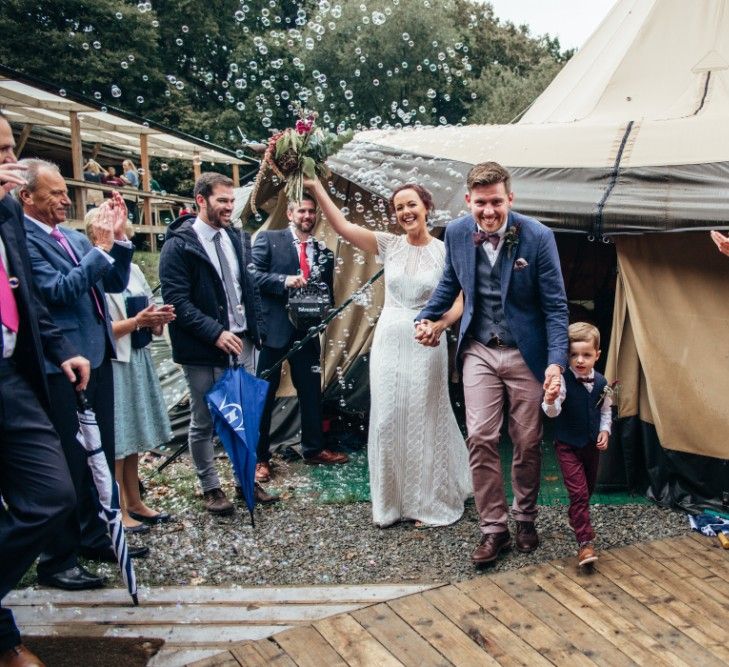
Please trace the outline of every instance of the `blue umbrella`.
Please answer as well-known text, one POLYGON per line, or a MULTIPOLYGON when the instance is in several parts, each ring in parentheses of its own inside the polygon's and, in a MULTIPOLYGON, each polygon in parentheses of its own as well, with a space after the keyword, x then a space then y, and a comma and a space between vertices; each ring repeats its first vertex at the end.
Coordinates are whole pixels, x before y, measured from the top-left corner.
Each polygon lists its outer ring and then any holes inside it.
POLYGON ((245 500, 251 516, 251 524, 254 525, 253 509, 255 505, 254 491, 255 481, 256 454, 259 436, 259 427, 265 404, 269 383, 248 373, 243 367, 235 366, 226 370, 222 376, 206 394, 206 401, 212 417, 214 427, 230 459, 241 486, 245 500))
POLYGON ((97 493, 96 497, 98 504, 99 516, 106 524, 109 537, 124 581, 135 605, 138 605, 137 584, 133 564, 128 552, 124 529, 122 525, 118 485, 114 480, 102 448, 100 434, 95 415, 84 392, 80 391, 77 396, 79 429, 76 439, 86 452, 87 461, 97 493))

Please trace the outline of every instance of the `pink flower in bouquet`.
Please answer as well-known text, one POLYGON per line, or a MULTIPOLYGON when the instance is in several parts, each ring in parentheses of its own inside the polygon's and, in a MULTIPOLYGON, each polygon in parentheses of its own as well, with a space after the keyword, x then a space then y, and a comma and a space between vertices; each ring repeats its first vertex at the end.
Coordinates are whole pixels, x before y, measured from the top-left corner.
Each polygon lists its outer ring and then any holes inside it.
POLYGON ((310 117, 305 120, 301 119, 296 121, 295 126, 296 132, 301 135, 306 134, 311 131, 314 123, 314 118, 310 117))

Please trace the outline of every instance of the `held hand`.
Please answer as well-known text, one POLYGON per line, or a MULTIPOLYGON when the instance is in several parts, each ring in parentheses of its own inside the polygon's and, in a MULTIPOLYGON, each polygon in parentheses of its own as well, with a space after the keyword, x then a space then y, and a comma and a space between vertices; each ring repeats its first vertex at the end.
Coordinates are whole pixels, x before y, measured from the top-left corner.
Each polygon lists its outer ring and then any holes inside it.
POLYGON ((291 275, 286 277, 285 282, 285 286, 288 288, 299 288, 303 287, 307 284, 307 280, 301 275, 291 275))
POLYGON ((729 236, 726 236, 715 230, 710 232, 711 239, 712 239, 721 253, 729 256, 729 236))
POLYGON ((596 446, 598 450, 603 451, 607 450, 608 446, 609 439, 609 435, 608 431, 601 431, 598 435, 596 446))
POLYGON ((545 391, 544 398, 544 402, 548 405, 553 405, 555 401, 559 394, 560 388, 560 383, 552 383, 545 391))
POLYGON ((229 331, 223 331, 218 338, 215 344, 217 347, 226 353, 232 355, 239 356, 243 350, 241 340, 236 335, 229 331))
POLYGON ((559 365, 555 364, 550 364, 545 371, 545 380, 542 388, 546 391, 555 380, 559 383, 562 371, 559 365))
POLYGON ((428 347, 435 347, 439 345, 439 338, 442 331, 441 325, 437 322, 433 322, 429 320, 422 320, 416 323, 415 339, 419 343, 428 347))
POLYGON ((75 356, 63 362, 60 367, 63 372, 72 384, 76 384, 76 390, 81 391, 85 390, 88 384, 90 376, 90 362, 85 358, 81 356, 75 356))
POLYGON ((0 187, 6 194, 17 186, 21 186, 26 184, 26 180, 23 176, 28 167, 15 162, 7 162, 9 163, 0 164, 0 187))

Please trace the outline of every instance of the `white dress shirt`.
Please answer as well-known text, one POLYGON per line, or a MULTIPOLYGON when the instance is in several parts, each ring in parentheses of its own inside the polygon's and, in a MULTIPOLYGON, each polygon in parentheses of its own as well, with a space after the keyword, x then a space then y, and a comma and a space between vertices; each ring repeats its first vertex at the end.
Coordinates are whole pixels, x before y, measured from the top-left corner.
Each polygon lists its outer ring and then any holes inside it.
MULTIPOLYGON (((499 236, 499 241, 495 249, 490 241, 485 241, 482 245, 492 266, 495 266, 498 259, 498 256, 504 244, 504 237, 508 221, 508 219, 496 232, 492 232, 499 236)), ((477 231, 484 231, 477 225, 477 231)))
MULTIPOLYGON (((303 241, 306 245, 306 253, 309 266, 310 272, 315 268, 314 261, 314 244, 315 240, 313 236, 309 236, 308 241, 303 241)), ((289 228, 292 234, 296 251, 296 255, 300 263, 300 246, 302 242, 296 234, 296 228, 290 224, 289 228)))
MULTIPOLYGON (((545 402, 542 403, 542 409, 548 417, 557 417, 561 412, 561 408, 566 396, 566 386, 564 378, 561 375, 560 380, 561 384, 559 393, 554 403, 550 405, 545 402)), ((606 394, 600 406, 600 424, 599 431, 606 431, 611 434, 612 413, 611 409, 612 405, 612 398, 606 394)), ((594 386, 594 382, 585 382, 583 385, 589 393, 592 393, 594 386)), ((566 372, 572 372, 576 378, 582 377, 571 368, 566 372)), ((594 380, 594 370, 586 377, 594 380)))
POLYGON ((227 233, 222 230, 215 229, 201 219, 197 217, 192 226, 198 237, 204 249, 225 287, 219 260, 213 239, 216 233, 221 232, 221 246, 231 272, 235 291, 235 302, 231 303, 231 295, 226 294, 228 318, 231 332, 240 333, 245 330, 246 317, 242 297, 243 293, 240 281, 241 271, 235 249, 227 233), (244 325, 242 329, 236 325, 233 311, 233 307, 239 307, 239 311, 243 318, 244 325))

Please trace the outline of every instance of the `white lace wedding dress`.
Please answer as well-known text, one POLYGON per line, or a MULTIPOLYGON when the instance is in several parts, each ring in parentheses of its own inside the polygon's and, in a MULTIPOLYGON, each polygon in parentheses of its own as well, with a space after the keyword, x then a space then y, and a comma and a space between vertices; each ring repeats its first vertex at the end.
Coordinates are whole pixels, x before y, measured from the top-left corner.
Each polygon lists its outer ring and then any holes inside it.
POLYGON ((421 346, 414 340, 414 318, 426 303, 442 275, 445 255, 444 243, 434 238, 427 246, 410 246, 405 236, 376 232, 380 260, 385 266, 385 304, 376 328, 370 358, 371 405, 368 450, 370 484, 374 523, 380 526, 390 525, 402 519, 416 520, 428 525, 445 525, 455 522, 463 515, 464 503, 472 489, 467 449, 451 408, 448 391, 448 365, 445 335, 437 348, 421 346))

